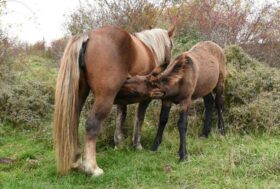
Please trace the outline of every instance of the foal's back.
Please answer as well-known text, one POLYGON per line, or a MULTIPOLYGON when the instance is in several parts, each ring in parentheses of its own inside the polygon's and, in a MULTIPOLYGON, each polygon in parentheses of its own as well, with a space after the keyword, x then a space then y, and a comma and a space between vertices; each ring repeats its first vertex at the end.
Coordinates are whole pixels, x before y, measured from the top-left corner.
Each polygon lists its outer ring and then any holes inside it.
POLYGON ((201 42, 196 45, 185 53, 192 59, 193 63, 195 76, 195 89, 193 94, 193 98, 201 97, 206 95, 213 91, 216 87, 218 85, 222 82, 223 84, 226 73, 225 63, 226 61, 223 49, 213 42, 209 41, 204 41, 206 42, 201 42))

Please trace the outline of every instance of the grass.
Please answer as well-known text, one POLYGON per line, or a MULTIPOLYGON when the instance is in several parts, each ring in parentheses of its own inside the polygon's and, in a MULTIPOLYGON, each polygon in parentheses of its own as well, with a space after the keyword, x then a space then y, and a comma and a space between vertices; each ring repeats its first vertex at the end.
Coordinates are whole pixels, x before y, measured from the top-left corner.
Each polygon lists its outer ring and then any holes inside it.
POLYGON ((238 134, 229 132, 226 137, 222 137, 218 134, 213 132, 209 139, 198 138, 193 136, 188 137, 189 159, 186 163, 179 163, 177 154, 178 144, 178 134, 176 129, 172 129, 165 133, 163 142, 158 152, 153 153, 148 150, 151 146, 149 137, 154 136, 154 128, 149 129, 144 129, 143 135, 144 151, 135 151, 128 145, 126 149, 118 150, 114 150, 112 144, 106 144, 104 140, 100 142, 97 160, 100 166, 104 169, 105 173, 103 176, 96 178, 89 177, 79 172, 72 172, 68 175, 64 177, 57 177, 53 150, 51 129, 48 127, 49 123, 45 123, 45 130, 37 131, 30 131, 13 129, 8 125, 0 126, 0 157, 10 158, 16 160, 12 163, 8 164, 0 164, 0 188, 117 188, 280 188, 280 153, 279 149, 280 143, 279 136, 267 135, 246 135, 242 136, 238 134))

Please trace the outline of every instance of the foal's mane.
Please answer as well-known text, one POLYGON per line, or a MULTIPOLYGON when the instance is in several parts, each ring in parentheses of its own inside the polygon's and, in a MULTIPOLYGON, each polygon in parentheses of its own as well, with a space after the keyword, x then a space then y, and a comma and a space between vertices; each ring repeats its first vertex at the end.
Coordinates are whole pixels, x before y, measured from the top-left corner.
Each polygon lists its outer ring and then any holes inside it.
POLYGON ((135 33, 135 36, 139 39, 153 51, 157 57, 158 60, 160 65, 164 63, 166 50, 166 47, 170 48, 171 47, 171 43, 169 38, 167 30, 160 29, 156 28, 157 29, 145 30, 141 32, 135 33))
POLYGON ((162 81, 160 82, 167 84, 172 85, 176 83, 182 79, 184 77, 186 69, 188 69, 189 65, 188 67, 189 64, 191 68, 193 67, 193 63, 192 59, 188 56, 184 57, 180 56, 176 58, 174 62, 169 65, 164 73, 158 79, 162 81))

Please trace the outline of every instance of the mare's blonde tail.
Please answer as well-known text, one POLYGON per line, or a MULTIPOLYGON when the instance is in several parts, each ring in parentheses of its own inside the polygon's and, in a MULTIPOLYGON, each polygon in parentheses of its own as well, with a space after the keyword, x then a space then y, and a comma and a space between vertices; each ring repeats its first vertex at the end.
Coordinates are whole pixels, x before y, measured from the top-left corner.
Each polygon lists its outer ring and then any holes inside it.
POLYGON ((70 170, 75 158, 75 153, 77 149, 78 145, 78 128, 78 112, 79 90, 79 80, 80 76, 79 59, 80 50, 82 47, 83 42, 88 41, 88 35, 78 35, 70 38, 67 44, 62 58, 58 75, 57 80, 55 98, 54 128, 54 141, 56 152, 57 170, 58 174, 63 175, 67 173, 70 170))

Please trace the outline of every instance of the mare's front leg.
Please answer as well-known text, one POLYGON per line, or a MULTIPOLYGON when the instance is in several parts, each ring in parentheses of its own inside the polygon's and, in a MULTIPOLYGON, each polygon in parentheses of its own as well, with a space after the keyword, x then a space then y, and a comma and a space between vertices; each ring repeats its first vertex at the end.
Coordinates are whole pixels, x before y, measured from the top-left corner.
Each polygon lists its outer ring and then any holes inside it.
POLYGON ((157 151, 158 147, 160 144, 162 140, 162 137, 164 129, 168 121, 170 111, 172 103, 170 101, 166 101, 162 100, 162 105, 161 107, 160 118, 157 133, 156 137, 154 141, 154 143, 151 150, 153 151, 157 151))
POLYGON ((209 94, 203 97, 204 101, 205 109, 205 115, 203 131, 202 135, 207 138, 211 130, 211 125, 212 113, 213 109, 214 99, 211 92, 210 94, 209 92, 209 94))
POLYGON ((114 135, 115 149, 119 149, 117 148, 121 147, 121 142, 123 134, 123 128, 127 113, 127 105, 117 105, 117 121, 115 133, 114 135))
POLYGON ((140 102, 138 106, 136 117, 134 125, 134 131, 133 142, 133 146, 138 150, 142 150, 143 148, 141 144, 141 130, 145 116, 146 110, 148 106, 151 101, 152 100, 147 100, 140 102))
POLYGON ((187 120, 187 116, 188 110, 191 100, 192 99, 188 99, 184 101, 183 101, 182 105, 181 103, 182 108, 180 112, 178 123, 178 127, 180 138, 179 156, 180 159, 178 160, 183 161, 187 159, 187 147, 186 140, 187 124, 188 124, 187 120))

